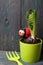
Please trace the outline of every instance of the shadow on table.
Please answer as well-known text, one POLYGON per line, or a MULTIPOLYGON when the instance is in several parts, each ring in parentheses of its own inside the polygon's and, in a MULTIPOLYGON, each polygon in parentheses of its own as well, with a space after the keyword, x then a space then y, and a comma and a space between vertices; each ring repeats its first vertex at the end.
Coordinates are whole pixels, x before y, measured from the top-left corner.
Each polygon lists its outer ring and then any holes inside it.
POLYGON ((43 54, 42 52, 40 59, 40 61, 43 61, 43 54))

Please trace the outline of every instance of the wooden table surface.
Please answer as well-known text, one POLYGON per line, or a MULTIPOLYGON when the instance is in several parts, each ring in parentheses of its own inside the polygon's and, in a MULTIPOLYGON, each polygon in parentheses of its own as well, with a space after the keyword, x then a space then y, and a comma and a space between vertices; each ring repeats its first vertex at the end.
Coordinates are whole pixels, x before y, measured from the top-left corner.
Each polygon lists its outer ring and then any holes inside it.
MULTIPOLYGON (((0 65, 17 65, 17 63, 9 61, 6 56, 6 51, 0 51, 0 65)), ((21 60, 20 60, 23 64, 24 65, 43 65, 43 53, 41 56, 40 62, 39 60, 37 63, 26 63, 21 60)), ((19 52, 18 53, 19 55, 19 52)))

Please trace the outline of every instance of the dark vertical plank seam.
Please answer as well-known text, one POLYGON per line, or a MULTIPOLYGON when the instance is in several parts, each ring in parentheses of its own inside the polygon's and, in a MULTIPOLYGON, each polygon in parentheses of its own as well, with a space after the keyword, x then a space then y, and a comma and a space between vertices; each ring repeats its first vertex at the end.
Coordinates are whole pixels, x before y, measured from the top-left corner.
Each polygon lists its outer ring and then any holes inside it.
POLYGON ((22 0, 20 0, 20 28, 22 28, 22 0))

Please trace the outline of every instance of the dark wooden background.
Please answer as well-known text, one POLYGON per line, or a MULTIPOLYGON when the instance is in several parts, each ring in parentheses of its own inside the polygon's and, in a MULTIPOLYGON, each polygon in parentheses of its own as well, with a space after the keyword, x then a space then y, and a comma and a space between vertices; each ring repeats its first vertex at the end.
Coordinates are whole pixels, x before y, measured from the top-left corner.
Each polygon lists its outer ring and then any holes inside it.
POLYGON ((0 50, 15 50, 19 51, 19 44, 18 40, 19 40, 18 30, 27 26, 27 24, 25 18, 25 14, 28 9, 28 12, 31 8, 34 9, 36 9, 37 13, 37 36, 41 38, 42 40, 43 38, 43 0, 0 0, 0 50), (7 18, 7 22, 6 20, 7 18))

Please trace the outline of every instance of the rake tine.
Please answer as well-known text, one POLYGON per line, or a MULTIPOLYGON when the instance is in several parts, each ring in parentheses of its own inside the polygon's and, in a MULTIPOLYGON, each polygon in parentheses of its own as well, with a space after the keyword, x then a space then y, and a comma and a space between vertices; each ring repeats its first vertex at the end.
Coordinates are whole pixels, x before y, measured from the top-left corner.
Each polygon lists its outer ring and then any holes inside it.
POLYGON ((15 58, 16 56, 12 50, 12 54, 15 58))
POLYGON ((6 52, 6 55, 9 60, 10 60, 10 58, 8 54, 8 52, 6 52))
POLYGON ((19 59, 20 57, 16 51, 15 52, 16 55, 19 59))
POLYGON ((11 52, 9 52, 9 55, 11 59, 12 57, 11 52))

